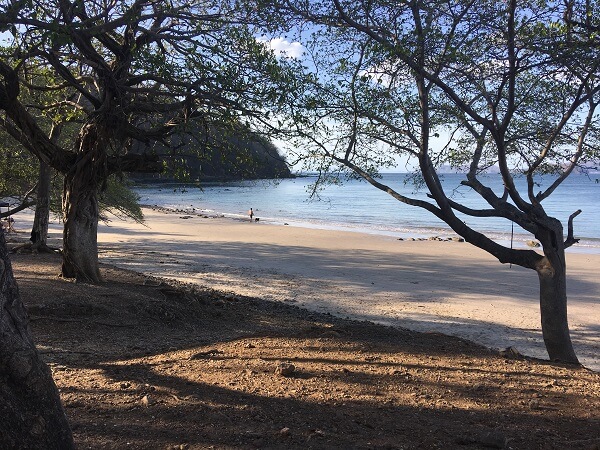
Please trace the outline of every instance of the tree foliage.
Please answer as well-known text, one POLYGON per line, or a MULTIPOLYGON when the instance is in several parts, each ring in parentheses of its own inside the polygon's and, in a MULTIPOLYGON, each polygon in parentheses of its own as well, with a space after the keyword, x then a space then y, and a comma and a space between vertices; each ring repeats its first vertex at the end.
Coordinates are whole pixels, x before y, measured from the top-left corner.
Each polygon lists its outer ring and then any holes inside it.
POLYGON ((574 211, 568 221, 569 229, 565 238, 561 221, 547 214, 542 204, 572 172, 599 160, 598 142, 600 89, 597 52, 591 48, 598 42, 590 27, 564 21, 564 16, 579 10, 579 17, 597 17, 590 2, 510 2, 422 0, 403 2, 334 0, 319 2, 287 1, 277 3, 283 27, 294 26, 309 50, 311 74, 302 99, 292 99, 282 114, 289 118, 286 126, 298 136, 294 146, 304 150, 298 157, 326 172, 349 170, 405 204, 426 209, 446 223, 469 242, 489 252, 504 263, 517 264, 536 271, 540 279, 543 333, 551 359, 577 361, 570 342, 566 314, 565 249, 577 241, 573 233, 573 219, 580 211, 574 211), (542 245, 543 253, 506 247, 467 225, 459 214, 482 217, 499 217, 512 221, 536 237, 542 245), (376 178, 379 169, 396 164, 400 158, 416 169, 430 200, 406 197, 376 178), (466 171, 463 184, 477 192, 486 206, 459 203, 442 183, 437 169, 446 163, 466 171), (482 175, 492 165, 499 169, 505 186, 503 192, 493 192, 482 175), (541 174, 551 181, 541 190, 538 181, 541 174), (527 187, 521 192, 515 180, 523 176, 527 187), (314 31, 308 39, 305 29, 314 31))
POLYGON ((0 128, 0 142, 2 143, 0 151, 0 198, 13 197, 23 198, 35 186, 37 175, 37 171, 34 165, 34 157, 24 148, 13 140, 0 128))
POLYGON ((31 152, 65 175, 63 203, 65 225, 63 263, 63 276, 99 281, 96 234, 98 214, 97 193, 103 190, 110 175, 125 171, 160 171, 164 165, 150 151, 154 142, 166 142, 188 122, 195 121, 205 127, 243 124, 249 126, 265 123, 266 106, 277 99, 289 76, 279 62, 251 32, 251 19, 236 3, 227 1, 181 0, 158 2, 151 0, 128 0, 121 2, 40 0, 12 2, 0 8, 0 28, 12 32, 13 41, 0 60, 0 108, 5 111, 5 129, 31 152), (64 107, 83 117, 76 139, 68 145, 53 143, 43 131, 39 118, 33 114, 22 98, 23 86, 40 93, 51 92, 55 101, 45 103, 44 112, 65 117, 64 107), (141 155, 129 151, 135 142, 147 147, 150 152, 141 155), (51 73, 56 79, 56 83, 43 83, 40 74, 51 73))

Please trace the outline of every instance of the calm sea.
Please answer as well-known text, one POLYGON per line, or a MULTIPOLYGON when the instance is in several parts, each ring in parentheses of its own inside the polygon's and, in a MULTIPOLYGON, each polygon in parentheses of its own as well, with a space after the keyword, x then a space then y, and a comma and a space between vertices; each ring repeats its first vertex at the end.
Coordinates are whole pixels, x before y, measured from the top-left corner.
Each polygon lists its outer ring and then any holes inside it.
MULTIPOLYGON (((319 199, 310 199, 309 187, 317 178, 309 176, 300 178, 272 181, 252 181, 204 184, 200 187, 187 185, 154 185, 135 188, 142 204, 159 206, 212 215, 222 215, 236 219, 247 219, 247 212, 251 206, 261 221, 274 224, 326 229, 335 229, 388 235, 400 238, 440 236, 445 237, 455 235, 449 227, 425 210, 400 203, 387 194, 362 181, 354 180, 344 181, 342 185, 332 185, 319 192, 319 199)), ((600 253, 600 183, 595 181, 600 175, 573 175, 543 203, 546 211, 563 222, 565 229, 569 215, 579 208, 583 211, 575 220, 575 236, 581 239, 580 243, 571 250, 600 253)), ((493 218, 477 218, 462 216, 463 220, 475 229, 484 232, 498 242, 509 245, 512 234, 515 247, 523 247, 532 236, 515 225, 513 230, 509 221, 493 218)), ((443 176, 443 184, 446 192, 456 200, 471 207, 485 207, 485 203, 469 188, 459 185, 464 178, 463 174, 448 174, 443 176)), ((427 196, 425 190, 417 191, 413 184, 407 182, 407 174, 383 174, 383 181, 402 194, 425 200, 427 196)), ((502 193, 502 184, 499 174, 485 175, 484 181, 498 193, 502 193)), ((548 178, 539 180, 542 187, 552 181, 548 178)), ((525 180, 516 180, 521 188, 525 186, 525 180)))

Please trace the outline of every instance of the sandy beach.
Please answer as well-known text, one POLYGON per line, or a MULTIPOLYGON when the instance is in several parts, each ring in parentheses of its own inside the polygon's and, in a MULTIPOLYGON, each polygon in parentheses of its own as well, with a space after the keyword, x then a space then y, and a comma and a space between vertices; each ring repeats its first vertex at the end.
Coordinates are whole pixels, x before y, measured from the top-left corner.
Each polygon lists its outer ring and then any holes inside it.
MULTIPOLYGON (((421 331, 448 334, 462 337, 495 349, 513 347, 523 354, 539 358, 547 358, 540 331, 537 275, 533 271, 501 264, 484 252, 466 243, 430 241, 400 241, 390 237, 338 231, 309 229, 219 218, 209 218, 181 213, 175 214, 145 208, 146 226, 116 221, 100 227, 99 238, 101 261, 145 273, 194 283, 234 293, 290 303, 313 310, 421 331)), ((584 366, 600 371, 600 282, 598 278, 600 255, 568 253, 569 320, 576 351, 584 366)))
MULTIPOLYGON (((107 225, 100 225, 98 236, 101 262, 151 275, 184 281, 233 293, 289 303, 312 310, 420 331, 456 335, 498 350, 512 346, 523 355, 547 359, 539 323, 538 282, 535 272, 514 266, 502 265, 486 253, 466 243, 452 242, 398 240, 392 237, 330 230, 320 230, 162 211, 145 208, 146 225, 115 220, 107 225)), ((598 278, 600 254, 568 253, 569 322, 576 351, 582 365, 600 371, 600 282, 598 278)), ((53 225, 53 237, 59 237, 60 225, 53 225)))
MULTIPOLYGON (((62 257, 57 254, 11 253, 11 260, 22 300, 29 314, 32 336, 57 385, 78 447, 100 449, 166 449, 259 448, 299 450, 310 448, 515 448, 591 449, 600 444, 599 423, 600 372, 490 351, 473 340, 498 348, 512 345, 525 354, 543 353, 537 322, 535 275, 502 266, 464 243, 399 241, 393 238, 305 229, 245 221, 148 211, 148 227, 115 221, 100 230, 101 272, 106 282, 95 286, 58 277, 62 257), (346 320, 345 316, 396 325, 385 327, 366 321, 346 320)), ((598 363, 593 304, 599 295, 592 272, 584 267, 597 267, 597 257, 572 263, 577 276, 571 276, 577 295, 571 294, 573 332, 580 358, 588 367, 598 363)), ((15 223, 18 233, 7 236, 11 249, 28 239, 30 223, 19 217, 15 223)), ((60 245, 61 225, 54 223, 49 244, 60 245)))

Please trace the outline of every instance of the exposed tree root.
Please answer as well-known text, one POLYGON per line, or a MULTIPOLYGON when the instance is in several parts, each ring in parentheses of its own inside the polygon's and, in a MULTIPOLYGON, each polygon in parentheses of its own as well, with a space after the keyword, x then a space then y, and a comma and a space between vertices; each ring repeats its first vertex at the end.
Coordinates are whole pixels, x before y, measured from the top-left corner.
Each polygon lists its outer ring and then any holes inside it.
POLYGON ((31 321, 43 320, 48 321, 48 320, 60 322, 72 322, 91 323, 95 324, 109 327, 126 328, 130 328, 135 327, 135 324, 122 324, 110 322, 91 320, 86 318, 80 319, 64 318, 48 316, 30 316, 29 319, 31 321))
POLYGON ((56 253, 60 253, 60 249, 58 248, 51 247, 45 244, 37 243, 33 243, 29 241, 29 242, 16 246, 9 252, 12 253, 29 253, 33 254, 42 253, 51 254, 56 253))

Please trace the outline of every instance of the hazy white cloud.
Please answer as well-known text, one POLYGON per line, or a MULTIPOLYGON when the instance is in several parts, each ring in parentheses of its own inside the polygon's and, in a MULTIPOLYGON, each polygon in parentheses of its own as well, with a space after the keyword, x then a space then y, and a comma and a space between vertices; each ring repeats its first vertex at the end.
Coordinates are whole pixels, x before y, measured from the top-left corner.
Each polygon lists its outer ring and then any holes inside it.
POLYGON ((304 52, 304 47, 298 42, 291 42, 286 39, 282 38, 274 38, 269 41, 261 39, 277 56, 299 59, 303 56, 304 52))

